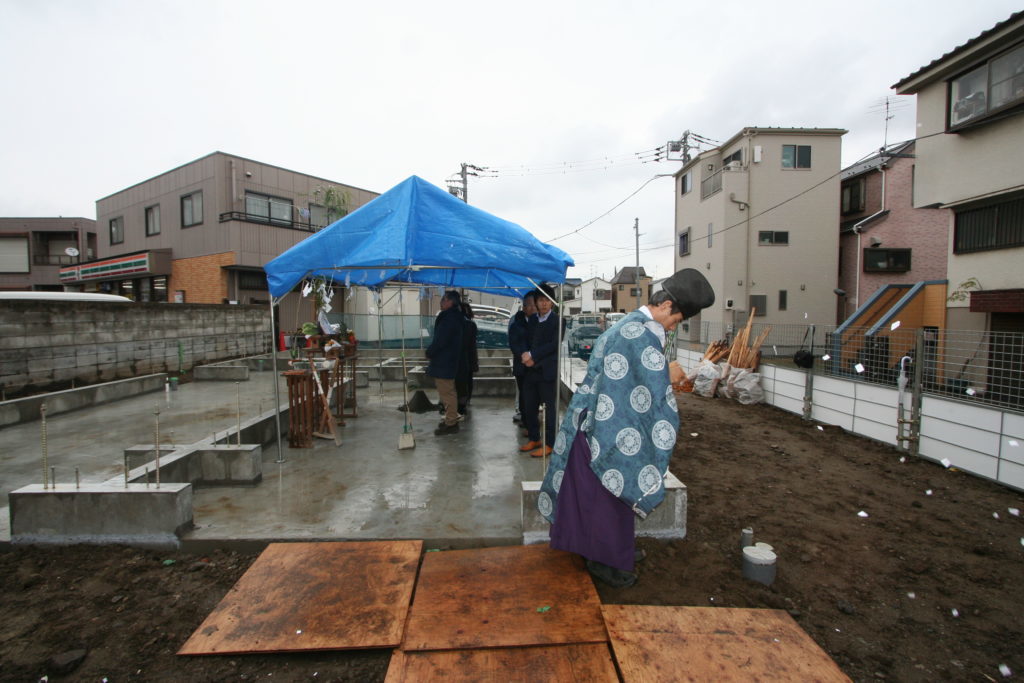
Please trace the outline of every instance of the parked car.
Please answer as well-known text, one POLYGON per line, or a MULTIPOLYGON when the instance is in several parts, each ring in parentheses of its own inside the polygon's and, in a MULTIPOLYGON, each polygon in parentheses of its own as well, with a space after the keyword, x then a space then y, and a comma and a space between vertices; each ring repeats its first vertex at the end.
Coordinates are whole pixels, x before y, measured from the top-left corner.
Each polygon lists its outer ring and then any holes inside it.
POLYGON ((609 312, 604 315, 605 329, 610 328, 620 320, 625 317, 626 314, 622 312, 609 312))
POLYGON ((589 359, 595 341, 603 332, 599 326, 595 324, 585 324, 574 327, 568 342, 569 352, 585 360, 589 359))

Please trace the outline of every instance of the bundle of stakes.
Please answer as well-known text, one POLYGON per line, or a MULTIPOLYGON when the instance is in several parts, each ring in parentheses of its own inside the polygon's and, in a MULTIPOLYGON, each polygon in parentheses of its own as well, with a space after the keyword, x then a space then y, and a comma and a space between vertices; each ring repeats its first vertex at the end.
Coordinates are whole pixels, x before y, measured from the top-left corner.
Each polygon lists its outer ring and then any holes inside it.
POLYGON ((715 364, 730 352, 730 347, 727 341, 723 340, 719 340, 711 343, 707 348, 702 358, 715 364))
POLYGON ((729 351, 727 361, 732 368, 744 368, 753 370, 758 367, 760 359, 760 348, 768 336, 771 330, 770 326, 765 327, 751 344, 750 340, 751 326, 757 309, 752 309, 746 326, 736 337, 729 351))

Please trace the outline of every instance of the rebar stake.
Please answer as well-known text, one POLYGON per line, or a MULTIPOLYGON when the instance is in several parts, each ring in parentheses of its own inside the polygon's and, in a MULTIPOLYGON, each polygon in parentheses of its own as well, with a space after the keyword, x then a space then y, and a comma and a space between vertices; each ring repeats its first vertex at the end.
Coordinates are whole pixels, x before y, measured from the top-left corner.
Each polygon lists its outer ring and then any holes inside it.
POLYGON ((155 450, 156 488, 160 489, 160 444, 159 421, 159 413, 160 415, 159 405, 157 405, 154 410, 155 418, 155 450))
POLYGON ((48 463, 47 440, 47 432, 46 415, 47 409, 45 403, 40 406, 41 418, 41 438, 43 486, 44 490, 48 488, 48 463))
POLYGON ((124 454, 124 482, 126 490, 129 486, 129 474, 130 470, 129 463, 129 456, 126 450, 124 454))
POLYGON ((75 466, 75 482, 76 490, 81 488, 80 487, 80 477, 79 468, 75 466))
POLYGON ((51 466, 50 469, 50 478, 51 488, 54 489, 56 488, 55 475, 55 467, 51 466))
POLYGON ((236 381, 235 383, 236 387, 236 404, 237 430, 237 447, 240 448, 241 444, 241 419, 240 396, 240 391, 239 387, 240 383, 236 381))
POLYGON ((539 408, 540 411, 541 431, 542 472, 546 475, 547 468, 546 437, 546 406, 542 404, 539 408))

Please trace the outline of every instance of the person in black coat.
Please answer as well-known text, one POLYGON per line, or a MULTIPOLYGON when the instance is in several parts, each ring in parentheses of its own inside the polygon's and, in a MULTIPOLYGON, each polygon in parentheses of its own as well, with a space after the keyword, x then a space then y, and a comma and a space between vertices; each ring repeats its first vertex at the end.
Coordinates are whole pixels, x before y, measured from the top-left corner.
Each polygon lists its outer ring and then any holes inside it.
POLYGON ((468 412, 468 406, 473 394, 473 378, 475 373, 479 372, 479 359, 477 346, 478 332, 477 326, 473 319, 474 315, 469 303, 463 302, 461 308, 465 321, 463 329, 463 341, 460 362, 456 377, 456 388, 459 416, 465 416, 468 412))
POLYGON ((440 302, 441 310, 435 321, 434 336, 425 353, 429 361, 426 374, 434 378, 440 400, 445 408, 445 418, 435 430, 435 436, 459 432, 455 379, 462 353, 465 318, 461 310, 461 298, 458 292, 451 290, 445 293, 440 302))
POLYGON ((559 316, 553 309, 553 302, 550 289, 545 287, 535 293, 537 311, 529 349, 520 357, 527 368, 524 383, 526 412, 523 417, 529 440, 520 450, 538 458, 551 452, 557 428, 556 401, 558 370, 559 316), (539 410, 541 404, 545 405, 545 441, 541 441, 539 410))
POLYGON ((517 386, 517 406, 513 421, 520 421, 525 413, 525 397, 523 384, 527 368, 522 361, 522 356, 529 348, 531 329, 528 321, 536 312, 534 295, 531 291, 523 297, 522 309, 515 314, 509 324, 508 333, 509 347, 512 353, 513 371, 517 386))

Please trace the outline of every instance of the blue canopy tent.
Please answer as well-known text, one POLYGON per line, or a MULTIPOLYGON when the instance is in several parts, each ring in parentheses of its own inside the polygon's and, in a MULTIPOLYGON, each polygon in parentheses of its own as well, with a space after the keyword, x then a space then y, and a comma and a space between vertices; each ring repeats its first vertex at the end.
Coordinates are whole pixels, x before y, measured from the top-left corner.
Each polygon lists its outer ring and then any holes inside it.
MULTIPOLYGON (((567 269, 575 263, 563 250, 541 242, 524 228, 467 204, 415 175, 410 177, 373 200, 285 251, 264 266, 271 295, 271 325, 274 304, 306 278, 322 278, 335 283, 379 289, 388 284, 461 288, 479 291, 504 290, 519 297, 543 282, 564 283, 567 269)), ((279 460, 281 450, 278 426, 279 460)))
POLYGON ((519 296, 543 282, 564 282, 567 268, 575 263, 563 250, 541 242, 524 228, 465 203, 414 175, 365 205, 299 243, 265 265, 271 296, 281 298, 305 278, 322 278, 375 289, 387 283, 440 286, 481 291, 512 290, 519 296))

